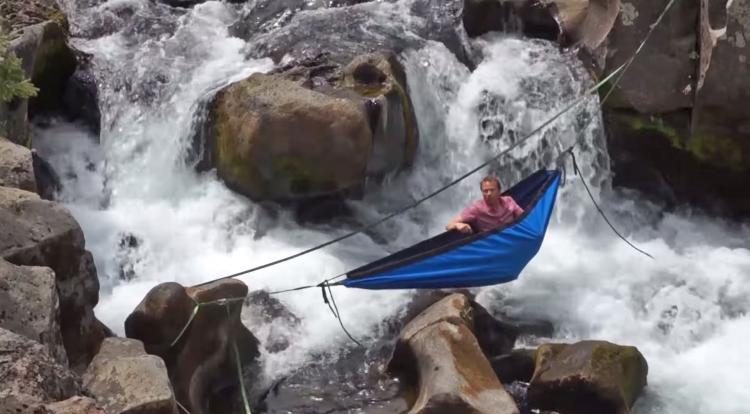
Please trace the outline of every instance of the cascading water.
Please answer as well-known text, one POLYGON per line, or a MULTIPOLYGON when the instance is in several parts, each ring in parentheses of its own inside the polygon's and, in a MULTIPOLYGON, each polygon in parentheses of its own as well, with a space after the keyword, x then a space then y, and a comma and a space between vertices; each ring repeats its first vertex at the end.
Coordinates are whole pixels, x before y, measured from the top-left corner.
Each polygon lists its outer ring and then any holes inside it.
MULTIPOLYGON (((75 126, 62 123, 36 130, 35 146, 54 166, 65 183, 60 198, 80 222, 96 262, 103 290, 96 315, 115 331, 122 334, 122 322, 152 286, 168 280, 190 285, 283 257, 352 230, 349 224, 297 225, 289 212, 270 213, 226 188, 213 174, 196 174, 185 158, 191 147, 193 117, 201 101, 223 85, 274 66, 270 59, 246 59, 248 43, 230 36, 226 28, 237 19, 239 7, 213 1, 178 10, 148 0, 113 0, 68 3, 76 46, 93 55, 93 66, 100 81, 101 143, 75 126)), ((542 318, 555 323, 555 340, 603 339, 639 347, 649 362, 649 387, 635 409, 640 413, 738 413, 750 410, 747 374, 750 368, 741 346, 750 336, 750 255, 740 227, 686 214, 661 214, 656 207, 608 189, 609 165, 596 98, 591 98, 494 165, 507 185, 540 166, 556 167, 559 154, 574 143, 585 178, 630 237, 656 257, 653 261, 634 252, 605 228, 575 177, 563 188, 543 248, 515 283, 480 290, 479 300, 490 309, 510 316, 542 318)), ((380 185, 370 185, 365 199, 350 203, 357 222, 369 222, 436 189, 521 138, 592 84, 578 62, 545 42, 495 36, 471 42, 484 59, 472 73, 441 43, 425 41, 401 54, 422 138, 413 169, 380 185)), ((471 199, 478 197, 477 176, 365 234, 297 259, 241 278, 252 289, 282 289, 315 283, 437 233, 471 199)), ((307 363, 312 356, 335 347, 347 347, 347 340, 315 290, 291 293, 278 297, 302 321, 298 324, 257 321, 248 313, 245 321, 262 342, 285 335, 291 346, 262 356, 266 374, 271 380, 307 363)), ((352 334, 367 341, 378 337, 380 323, 400 312, 413 291, 385 292, 336 289, 336 299, 352 334)), ((354 6, 369 16, 370 25, 402 29, 426 24, 421 16, 409 15, 408 0, 395 4, 377 2, 354 6), (400 5, 400 13, 385 12, 400 5)))

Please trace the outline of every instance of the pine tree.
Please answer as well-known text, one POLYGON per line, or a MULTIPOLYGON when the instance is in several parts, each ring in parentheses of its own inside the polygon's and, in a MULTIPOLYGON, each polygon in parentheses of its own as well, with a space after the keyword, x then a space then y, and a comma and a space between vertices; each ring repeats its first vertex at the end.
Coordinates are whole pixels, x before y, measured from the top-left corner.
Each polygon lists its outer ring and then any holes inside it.
POLYGON ((38 90, 26 76, 21 65, 21 61, 9 47, 10 40, 8 36, 0 32, 0 103, 6 103, 17 97, 20 98, 28 98, 36 95, 38 90))

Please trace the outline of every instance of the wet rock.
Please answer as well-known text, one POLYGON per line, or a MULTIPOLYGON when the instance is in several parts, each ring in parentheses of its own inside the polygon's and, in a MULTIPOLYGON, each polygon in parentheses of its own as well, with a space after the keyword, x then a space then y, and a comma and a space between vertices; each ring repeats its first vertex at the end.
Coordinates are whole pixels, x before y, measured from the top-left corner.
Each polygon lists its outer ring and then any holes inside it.
POLYGON ((55 282, 55 274, 51 269, 44 267, 15 266, 0 258, 0 327, 21 335, 47 346, 50 354, 62 365, 67 366, 68 362, 63 343, 59 322, 59 304, 55 282))
POLYGON ((161 358, 146 354, 142 343, 136 340, 120 338, 108 338, 103 341, 99 352, 92 361, 83 377, 83 387, 86 393, 94 398, 99 405, 108 413, 115 414, 125 413, 154 414, 177 414, 177 409, 164 362, 161 358))
POLYGON ((510 32, 519 29, 520 23, 517 13, 521 8, 524 1, 478 0, 464 0, 462 17, 464 29, 470 37, 476 37, 492 31, 510 32))
POLYGON ((125 234, 121 234, 117 252, 115 256, 120 268, 119 278, 122 280, 129 281, 134 279, 137 277, 136 268, 142 253, 140 247, 143 241, 138 237, 130 232, 125 234))
POLYGON ((418 131, 411 101, 406 91, 406 77, 402 66, 393 54, 366 54, 355 57, 344 69, 341 86, 355 91, 362 96, 372 136, 373 143, 370 158, 367 163, 367 174, 371 176, 383 176, 409 165, 414 159, 418 142, 418 131))
POLYGON ((70 213, 61 206, 42 200, 36 194, 0 186, 0 257, 18 266, 45 266, 54 270, 57 292, 60 303, 60 324, 64 344, 70 365, 74 369, 82 371, 94 355, 104 337, 108 336, 108 330, 95 318, 93 310, 98 301, 99 284, 91 253, 86 250, 82 230, 70 213))
POLYGON ((414 158, 418 140, 418 132, 410 98, 406 92, 406 79, 402 66, 391 53, 359 55, 345 65, 339 65, 327 54, 290 62, 268 75, 255 74, 220 91, 208 107, 207 121, 201 128, 200 138, 203 158, 198 164, 198 170, 216 168, 229 187, 256 200, 304 203, 305 213, 299 216, 304 220, 320 220, 336 211, 347 211, 341 205, 342 198, 359 196, 367 177, 382 178, 409 166, 414 158), (301 129, 309 133, 298 134, 301 129))
POLYGON ((57 195, 62 189, 62 184, 58 175, 50 163, 40 156, 36 150, 31 151, 32 156, 33 172, 37 186, 37 192, 42 199, 51 201, 55 199, 57 195))
POLYGON ((245 80, 229 86, 218 93, 209 111, 213 124, 211 151, 217 171, 230 188, 256 200, 294 200, 339 193, 354 189, 363 183, 367 161, 372 145, 371 133, 363 110, 355 101, 331 96, 301 86, 278 75, 255 74, 245 80))
POLYGON ((509 384, 515 382, 529 382, 533 376, 535 364, 535 358, 536 350, 532 349, 516 349, 507 354, 497 356, 490 358, 490 363, 495 373, 503 384, 509 384))
POLYGON ((404 379, 406 383, 416 387, 417 398, 409 413, 446 412, 509 413, 518 413, 517 407, 496 376, 469 327, 472 313, 470 301, 463 295, 453 294, 434 304, 409 323, 401 332, 392 359, 389 364, 389 370, 404 379))
POLYGON ((275 382, 265 394, 261 402, 262 411, 269 414, 302 413, 319 413, 342 414, 357 412, 365 412, 374 414, 403 413, 409 409, 409 403, 399 395, 400 388, 398 380, 386 377, 381 367, 386 363, 390 347, 376 344, 368 346, 368 350, 352 347, 345 347, 331 355, 318 355, 312 358, 313 362, 275 382))
POLYGON ((43 407, 47 411, 43 414, 107 414, 101 407, 97 405, 95 400, 87 397, 76 396, 66 400, 48 404, 43 407))
POLYGON ((0 186, 11 187, 32 192, 37 192, 37 187, 33 167, 31 151, 27 148, 0 137, 0 186))
POLYGON ((608 136, 608 149, 612 159, 613 185, 638 190, 646 197, 668 208, 673 208, 683 204, 689 204, 713 215, 727 215, 737 217, 750 217, 750 199, 742 192, 737 191, 750 177, 750 166, 745 159, 745 154, 750 155, 750 142, 740 135, 714 135, 701 133, 690 135, 690 113, 685 110, 659 115, 644 115, 620 109, 607 111, 604 117, 608 136))
POLYGON ((616 413, 627 413, 646 385, 648 367, 645 359, 635 347, 621 346, 603 341, 583 341, 573 344, 546 344, 539 347, 536 354, 535 371, 528 390, 529 404, 535 408, 554 410, 564 414, 587 412, 616 413))
POLYGON ((484 354, 489 358, 507 353, 511 351, 519 334, 518 328, 512 324, 495 318, 487 310, 477 303, 472 300, 471 305, 472 312, 470 321, 471 327, 484 354))
POLYGON ((247 286, 238 280, 228 279, 202 286, 186 288, 176 283, 165 283, 155 286, 125 321, 126 336, 142 340, 147 352, 161 357, 165 361, 177 401, 194 413, 224 412, 239 401, 235 359, 233 344, 237 346, 246 380, 257 374, 256 359, 259 355, 257 339, 241 324, 240 317, 242 303, 247 293, 247 286), (196 303, 213 303, 201 306, 190 323, 196 303), (229 299, 227 306, 214 301, 229 299))
POLYGON ((435 0, 416 0, 407 11, 383 2, 370 2, 357 6, 321 9, 311 13, 302 13, 294 14, 283 22, 279 22, 272 30, 247 37, 253 57, 270 57, 276 62, 280 62, 284 59, 303 60, 325 53, 329 55, 331 61, 339 65, 345 65, 356 56, 365 53, 391 52, 397 55, 406 49, 419 48, 426 44, 426 40, 447 40, 446 46, 462 49, 453 51, 458 56, 464 55, 459 37, 455 31, 456 11, 455 0, 439 2, 435 0), (425 24, 415 26, 411 11, 428 13, 424 18, 425 24), (346 21, 347 25, 343 26, 330 24, 335 21, 346 21))
MULTIPOLYGON (((204 2, 208 0, 157 0, 163 3, 175 7, 180 7, 187 8, 204 2)), ((226 0, 230 3, 243 3, 248 0, 226 0)))
POLYGON ((620 0, 552 0, 548 2, 540 2, 533 0, 464 0, 463 23, 468 35, 474 37, 493 31, 513 32, 521 31, 528 36, 558 41, 564 46, 582 45, 592 51, 603 43, 614 24, 620 8, 620 0))
POLYGON ((246 298, 242 312, 242 320, 247 321, 253 326, 262 326, 261 331, 255 331, 255 335, 259 338, 268 352, 273 353, 281 352, 289 347, 291 340, 291 331, 295 330, 300 324, 300 319, 290 311, 277 299, 269 295, 267 291, 253 291, 246 298))
POLYGON ((2 386, 0 390, 0 412, 24 412, 44 403, 67 399, 79 393, 80 387, 78 377, 58 362, 49 353, 47 347, 25 337, 0 327, 0 382, 2 386))
POLYGON ((95 136, 99 137, 101 126, 101 115, 98 103, 99 92, 96 78, 89 65, 90 56, 79 52, 78 57, 79 62, 77 68, 69 78, 66 83, 63 96, 63 107, 65 114, 69 120, 82 123, 95 136))

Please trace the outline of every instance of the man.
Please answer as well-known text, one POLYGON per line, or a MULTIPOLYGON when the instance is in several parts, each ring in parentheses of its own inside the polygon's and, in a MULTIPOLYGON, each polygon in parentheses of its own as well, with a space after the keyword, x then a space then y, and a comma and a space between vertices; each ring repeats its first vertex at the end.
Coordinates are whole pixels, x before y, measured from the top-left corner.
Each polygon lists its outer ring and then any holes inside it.
POLYGON ((501 196, 501 187, 499 179, 494 176, 485 176, 480 183, 483 199, 475 202, 465 209, 446 226, 446 230, 455 230, 465 234, 473 233, 473 229, 482 232, 493 229, 511 222, 523 214, 523 210, 515 201, 511 196, 501 196))

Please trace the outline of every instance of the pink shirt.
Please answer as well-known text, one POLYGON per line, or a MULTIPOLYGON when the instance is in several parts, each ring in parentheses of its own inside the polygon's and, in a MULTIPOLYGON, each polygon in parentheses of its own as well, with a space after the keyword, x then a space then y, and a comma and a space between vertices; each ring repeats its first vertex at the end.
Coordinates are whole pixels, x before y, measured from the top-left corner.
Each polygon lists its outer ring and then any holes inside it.
POLYGON ((496 209, 492 209, 483 199, 475 202, 461 212, 460 217, 460 221, 467 224, 471 224, 475 229, 481 232, 493 229, 511 222, 523 214, 523 209, 509 196, 500 196, 500 206, 496 209))

